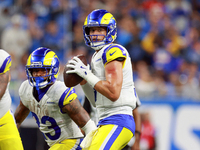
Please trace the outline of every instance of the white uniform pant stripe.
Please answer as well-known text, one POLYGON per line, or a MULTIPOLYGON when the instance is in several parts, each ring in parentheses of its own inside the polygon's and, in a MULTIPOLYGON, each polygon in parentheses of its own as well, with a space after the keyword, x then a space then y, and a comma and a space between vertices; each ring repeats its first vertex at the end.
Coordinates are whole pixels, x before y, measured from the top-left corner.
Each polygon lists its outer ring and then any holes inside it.
POLYGON ((79 146, 80 142, 80 139, 77 139, 75 145, 69 150, 75 150, 79 147, 81 146, 79 146))
POLYGON ((116 124, 109 133, 102 144, 99 150, 103 150, 109 140, 113 134, 116 130, 118 126, 116 124))

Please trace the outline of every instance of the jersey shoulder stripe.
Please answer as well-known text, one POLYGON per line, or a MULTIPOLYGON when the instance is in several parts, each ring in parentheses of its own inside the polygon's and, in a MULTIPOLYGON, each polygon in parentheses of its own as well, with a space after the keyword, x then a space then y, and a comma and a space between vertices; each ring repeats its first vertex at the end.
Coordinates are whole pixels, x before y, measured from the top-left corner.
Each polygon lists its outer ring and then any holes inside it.
POLYGON ((77 95, 75 91, 75 88, 67 88, 63 93, 59 100, 59 107, 61 108, 65 105, 70 103, 77 98, 77 95))
POLYGON ((5 51, 6 50, 0 49, 0 55, 1 53, 0 58, 0 74, 6 73, 6 72, 10 70, 11 63, 12 61, 11 62, 11 58, 10 54, 5 51))
POLYGON ((8 56, 3 62, 3 63, 0 68, 0 74, 2 74, 10 70, 12 60, 11 62, 11 56, 8 56))
POLYGON ((111 45, 104 49, 102 56, 104 66, 109 62, 115 60, 117 58, 125 58, 126 60, 127 55, 125 49, 120 45, 115 44, 111 44, 111 45))

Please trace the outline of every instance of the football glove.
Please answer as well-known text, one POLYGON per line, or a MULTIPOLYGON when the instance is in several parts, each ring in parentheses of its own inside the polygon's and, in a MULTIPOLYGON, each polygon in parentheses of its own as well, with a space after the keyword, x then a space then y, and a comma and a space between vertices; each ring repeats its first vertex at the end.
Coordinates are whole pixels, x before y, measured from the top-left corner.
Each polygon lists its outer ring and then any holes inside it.
POLYGON ((68 62, 67 67, 71 68, 74 70, 69 70, 65 72, 69 74, 71 73, 75 73, 77 74, 84 79, 94 88, 95 84, 99 81, 101 80, 97 77, 91 72, 89 64, 87 64, 87 67, 78 57, 74 56, 76 57, 72 57, 74 58, 68 61, 70 62, 68 62))

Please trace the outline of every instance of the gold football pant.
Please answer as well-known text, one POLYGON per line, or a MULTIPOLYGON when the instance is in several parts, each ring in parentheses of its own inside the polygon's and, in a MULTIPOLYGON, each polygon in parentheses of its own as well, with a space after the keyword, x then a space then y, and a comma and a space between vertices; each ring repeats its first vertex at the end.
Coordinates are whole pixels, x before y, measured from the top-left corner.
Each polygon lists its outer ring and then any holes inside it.
POLYGON ((16 125, 13 115, 10 110, 1 118, 0 119, 0 150, 23 150, 23 147, 22 142, 20 137, 19 132, 16 125))
POLYGON ((73 150, 78 149, 78 146, 80 150, 82 148, 79 147, 80 141, 80 139, 67 139, 63 141, 55 144, 48 149, 51 150, 73 150))
POLYGON ((127 145, 130 140, 133 136, 133 133, 128 129, 127 128, 116 125, 102 125, 102 126, 98 128, 97 132, 95 133, 93 137, 92 142, 88 150, 120 150, 127 145))

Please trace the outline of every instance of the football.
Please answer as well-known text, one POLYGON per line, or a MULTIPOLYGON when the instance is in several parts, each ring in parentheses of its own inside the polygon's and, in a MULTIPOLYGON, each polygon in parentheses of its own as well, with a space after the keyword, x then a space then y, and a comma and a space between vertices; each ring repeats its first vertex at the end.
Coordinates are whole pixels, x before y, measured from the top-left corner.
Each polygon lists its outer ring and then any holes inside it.
MULTIPOLYGON (((80 83, 80 82, 84 79, 75 73, 67 74, 66 71, 70 70, 73 68, 68 68, 67 66, 68 62, 65 66, 63 73, 63 76, 64 82, 67 87, 71 87, 75 86, 80 83)), ((79 58, 85 65, 87 65, 87 61, 86 57, 82 54, 76 56, 79 58)))

